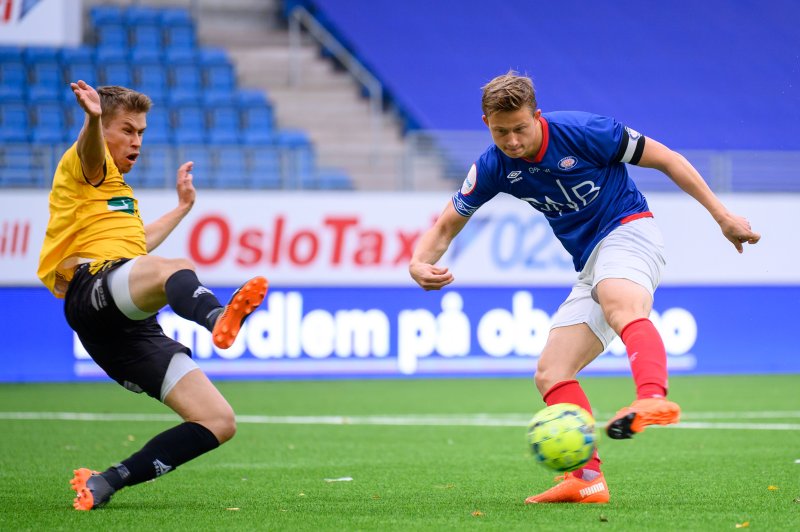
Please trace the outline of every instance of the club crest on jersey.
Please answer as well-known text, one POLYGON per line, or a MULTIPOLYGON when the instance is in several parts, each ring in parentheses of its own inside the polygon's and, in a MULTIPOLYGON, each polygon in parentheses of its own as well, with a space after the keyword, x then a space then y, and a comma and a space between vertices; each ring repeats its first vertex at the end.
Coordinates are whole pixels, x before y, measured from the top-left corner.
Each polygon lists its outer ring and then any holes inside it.
POLYGON ((469 172, 462 185, 461 190, 461 195, 468 195, 474 190, 477 181, 476 177, 477 171, 476 166, 477 165, 473 164, 469 172))
POLYGON ((515 183, 523 179, 522 178, 521 176, 522 172, 520 171, 513 171, 507 175, 507 178, 511 184, 515 183))
POLYGON ((573 156, 566 156, 559 161, 558 164, 559 169, 566 171, 572 170, 577 166, 578 162, 577 158, 573 156))

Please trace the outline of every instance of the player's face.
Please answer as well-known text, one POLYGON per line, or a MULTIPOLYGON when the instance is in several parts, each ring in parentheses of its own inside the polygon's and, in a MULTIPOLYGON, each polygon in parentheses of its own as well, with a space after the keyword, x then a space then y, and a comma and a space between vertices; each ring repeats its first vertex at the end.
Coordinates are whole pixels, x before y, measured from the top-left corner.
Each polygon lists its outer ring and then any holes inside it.
POLYGON ((110 119, 108 123, 103 123, 103 134, 115 164, 122 174, 130 172, 139 156, 141 148, 144 131, 146 127, 146 113, 120 111, 110 119))
POLYGON ((506 111, 496 112, 488 116, 484 115, 483 120, 489 128, 494 142, 506 155, 512 158, 534 158, 538 151, 541 144, 541 128, 538 119, 541 114, 540 109, 532 113, 529 108, 525 107, 515 111, 506 111))

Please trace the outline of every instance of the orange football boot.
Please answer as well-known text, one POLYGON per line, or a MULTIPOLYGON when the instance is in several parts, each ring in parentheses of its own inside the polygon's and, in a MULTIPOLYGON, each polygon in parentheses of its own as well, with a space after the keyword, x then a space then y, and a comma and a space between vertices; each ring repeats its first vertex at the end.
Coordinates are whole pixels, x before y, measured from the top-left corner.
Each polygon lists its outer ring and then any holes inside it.
POLYGON ((71 489, 77 493, 74 499, 73 506, 76 510, 86 511, 102 507, 108 502, 115 491, 99 473, 86 468, 81 468, 73 471, 74 476, 70 481, 71 489))
POLYGON ((626 439, 631 438, 633 434, 643 432, 648 425, 666 425, 678 423, 681 410, 678 404, 663 398, 647 398, 634 401, 631 405, 618 411, 606 426, 606 431, 609 437, 615 439, 626 439))
POLYGON ((610 494, 603 473, 589 482, 574 476, 572 473, 568 472, 563 475, 556 476, 554 480, 561 480, 560 483, 540 494, 529 497, 525 500, 525 504, 548 503, 587 503, 604 504, 609 502, 610 494))
POLYGON ((265 297, 268 289, 268 282, 266 278, 260 276, 250 279, 235 291, 216 322, 212 332, 213 342, 219 349, 227 349, 233 344, 245 319, 261 304, 265 297))

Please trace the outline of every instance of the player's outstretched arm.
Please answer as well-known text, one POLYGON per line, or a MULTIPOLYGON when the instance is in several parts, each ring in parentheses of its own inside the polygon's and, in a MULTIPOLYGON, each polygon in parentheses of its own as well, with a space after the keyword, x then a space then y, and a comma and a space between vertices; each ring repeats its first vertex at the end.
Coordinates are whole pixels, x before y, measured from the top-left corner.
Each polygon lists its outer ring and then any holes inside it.
POLYGON ((753 231, 748 220, 743 217, 730 212, 714 194, 700 174, 683 156, 660 143, 648 137, 646 141, 643 153, 638 165, 659 170, 667 175, 683 190, 704 206, 720 226, 722 233, 736 248, 739 253, 743 252, 743 243, 756 244, 760 239, 760 234, 753 231))
POLYGON ((451 242, 466 224, 469 219, 458 214, 453 207, 452 202, 448 202, 443 212, 432 227, 424 233, 416 247, 409 265, 409 271, 412 278, 425 290, 438 290, 452 282, 454 278, 447 268, 434 266, 447 250, 451 242))
POLYGON ((105 158, 105 144, 102 129, 101 117, 102 111, 100 98, 96 90, 82 80, 69 84, 78 103, 85 113, 84 123, 77 140, 77 151, 84 175, 89 182, 96 186, 104 178, 103 169, 105 158))
POLYGON ((145 231, 147 251, 151 252, 161 244, 193 207, 196 197, 196 193, 193 183, 193 177, 191 173, 193 166, 193 161, 182 163, 177 172, 177 178, 176 187, 178 198, 178 206, 174 209, 166 213, 155 221, 145 226, 145 231))

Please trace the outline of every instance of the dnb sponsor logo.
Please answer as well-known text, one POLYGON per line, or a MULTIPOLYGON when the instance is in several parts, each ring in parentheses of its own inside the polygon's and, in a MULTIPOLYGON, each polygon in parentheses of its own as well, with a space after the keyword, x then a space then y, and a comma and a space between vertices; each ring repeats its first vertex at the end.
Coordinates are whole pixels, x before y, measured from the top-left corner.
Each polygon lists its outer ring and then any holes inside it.
MULTIPOLYGON (((265 308, 254 312, 245 324, 237 340, 229 350, 221 351, 214 348, 209 331, 170 312, 159 313, 159 320, 168 335, 191 348, 196 359, 215 363, 221 374, 246 376, 255 370, 265 375, 288 376, 315 371, 321 373, 344 364, 355 374, 394 374, 398 375, 497 372, 530 374, 544 346, 552 320, 548 312, 535 307, 533 295, 527 291, 514 291, 508 308, 494 308, 482 313, 466 309, 460 292, 451 291, 442 295, 437 313, 418 308, 407 308, 388 312, 381 309, 305 309, 302 292, 270 292, 265 308)), ((651 313, 651 318, 663 337, 671 369, 694 369, 695 359, 691 352, 697 338, 697 322, 690 312, 680 307, 651 313)), ((594 364, 596 371, 627 371, 628 363, 623 343, 617 338, 594 364)), ((76 337, 74 341, 74 355, 79 361, 89 359, 76 337)))

